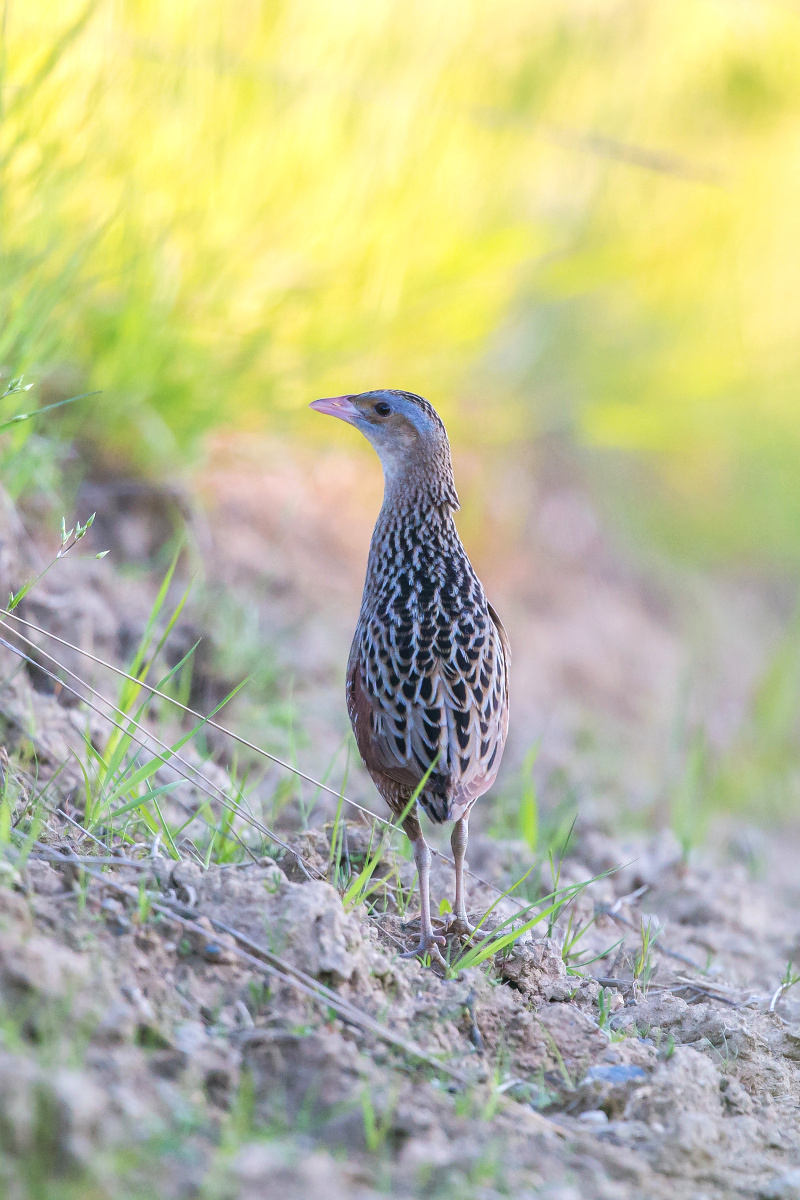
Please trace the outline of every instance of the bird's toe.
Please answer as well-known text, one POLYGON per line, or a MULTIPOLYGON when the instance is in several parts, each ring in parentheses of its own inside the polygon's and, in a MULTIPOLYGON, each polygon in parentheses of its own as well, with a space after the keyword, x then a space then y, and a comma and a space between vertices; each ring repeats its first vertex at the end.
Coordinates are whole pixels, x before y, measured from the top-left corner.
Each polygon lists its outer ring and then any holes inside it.
POLYGON ((475 926, 470 922, 465 914, 454 914, 450 918, 446 926, 446 931, 448 935, 455 935, 473 938, 484 938, 488 936, 488 931, 479 928, 475 926))
POLYGON ((429 955, 431 962, 446 968, 447 964, 438 947, 446 945, 446 937, 432 934, 427 937, 421 937, 419 943, 413 950, 403 953, 399 957, 405 959, 409 959, 417 957, 424 958, 429 955))

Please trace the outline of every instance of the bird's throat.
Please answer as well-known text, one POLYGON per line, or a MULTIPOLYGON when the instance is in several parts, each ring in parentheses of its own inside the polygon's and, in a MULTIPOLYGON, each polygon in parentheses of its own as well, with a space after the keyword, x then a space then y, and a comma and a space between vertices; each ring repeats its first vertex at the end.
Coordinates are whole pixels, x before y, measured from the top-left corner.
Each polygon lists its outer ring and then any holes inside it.
POLYGON ((449 513, 457 511, 460 507, 448 454, 433 463, 411 460, 404 463, 384 463, 384 497, 382 511, 397 511, 411 514, 418 513, 421 520, 430 510, 445 510, 449 513))

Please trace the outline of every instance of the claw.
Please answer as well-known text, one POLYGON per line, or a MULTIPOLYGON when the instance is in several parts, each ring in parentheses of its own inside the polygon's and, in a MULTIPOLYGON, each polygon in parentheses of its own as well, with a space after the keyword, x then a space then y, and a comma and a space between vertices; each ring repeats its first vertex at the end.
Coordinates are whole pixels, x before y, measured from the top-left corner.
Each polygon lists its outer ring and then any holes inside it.
POLYGON ((461 914, 453 913, 446 926, 446 932, 450 935, 459 935, 469 937, 484 938, 488 936, 488 931, 478 928, 470 923, 465 913, 461 914))
POLYGON ((446 944, 446 938, 439 935, 430 935, 426 937, 421 937, 419 943, 415 949, 401 954, 399 958, 408 959, 429 955, 432 961, 446 968, 447 964, 438 947, 446 944))

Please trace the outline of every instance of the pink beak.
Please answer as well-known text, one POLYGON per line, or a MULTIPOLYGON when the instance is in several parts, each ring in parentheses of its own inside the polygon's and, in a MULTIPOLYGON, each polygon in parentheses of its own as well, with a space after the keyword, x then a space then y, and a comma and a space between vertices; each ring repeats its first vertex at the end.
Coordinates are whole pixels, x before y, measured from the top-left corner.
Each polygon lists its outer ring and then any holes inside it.
POLYGON ((335 397, 316 400, 309 405, 314 410, 324 414, 333 416, 353 424, 360 415, 357 408, 353 404, 348 396, 335 397))

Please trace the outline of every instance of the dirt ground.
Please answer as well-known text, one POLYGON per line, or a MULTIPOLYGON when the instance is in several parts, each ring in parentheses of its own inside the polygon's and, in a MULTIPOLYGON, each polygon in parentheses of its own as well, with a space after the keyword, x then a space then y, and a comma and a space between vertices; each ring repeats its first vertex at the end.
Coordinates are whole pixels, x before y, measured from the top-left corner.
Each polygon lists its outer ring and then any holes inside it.
MULTIPOLYGON (((512 735, 502 796, 510 804, 519 763, 537 741, 543 789, 568 769, 581 810, 558 885, 575 886, 569 903, 481 964, 443 974, 399 954, 413 941, 413 914, 403 907, 414 873, 397 840, 384 848, 370 904, 346 902, 330 881, 333 801, 321 799, 304 831, 294 802, 283 807, 273 852, 205 866, 186 852, 176 861, 158 839, 108 849, 81 831, 80 751, 84 736, 99 737, 105 720, 52 680, 40 652, 36 666, 0 645, 2 775, 12 781, 19 829, 47 781, 45 819, 21 848, 5 832, 0 874, 0 1179, 6 1196, 80 1196, 320 1200, 393 1196, 631 1200, 800 1197, 800 986, 781 989, 788 962, 800 959, 796 836, 729 822, 687 858, 659 807, 669 791, 674 710, 692 672, 688 709, 707 712, 709 737, 722 743, 735 728, 783 617, 782 601, 740 581, 670 586, 657 566, 637 566, 611 543, 584 492, 574 482, 531 490, 525 517, 507 533, 525 473, 500 493, 475 556, 509 626, 514 649, 512 735), (647 818, 651 833, 633 833, 633 817, 647 818)), ((142 567, 178 520, 188 519, 192 540, 182 571, 202 556, 208 587, 233 591, 267 634, 278 678, 291 671, 304 737, 297 756, 310 775, 324 769, 347 727, 340 685, 379 485, 355 462, 335 455, 296 460, 270 444, 220 444, 195 492, 164 497, 99 482, 87 497, 99 511, 94 543, 113 552, 103 563, 65 560, 22 604, 23 616, 110 661, 125 665, 153 602, 154 576, 142 567)), ((484 928, 527 923, 522 901, 499 897, 532 863, 531 851, 512 831, 500 836, 485 802, 469 850, 471 912, 489 915, 484 928)), ((1 553, 3 586, 35 566, 28 519, 5 512, 1 553)), ((368 817, 347 812, 346 853, 354 875, 376 844, 368 817)), ((214 630, 208 602, 189 609, 176 638, 214 630)), ((189 756, 215 788, 227 787, 224 747, 206 763, 189 756)), ((451 867, 438 856, 431 881, 435 903, 452 893, 451 867)), ((380 811, 364 777, 353 771, 347 794, 380 811)), ((224 684, 210 667, 192 683, 211 702, 224 684)), ((82 655, 60 648, 61 664, 93 680, 82 655)), ((462 492, 482 482, 466 462, 460 475, 462 492)), ((187 782, 182 804, 199 809, 200 798, 187 782)), ((463 943, 451 936, 447 955, 455 963, 463 943)))

